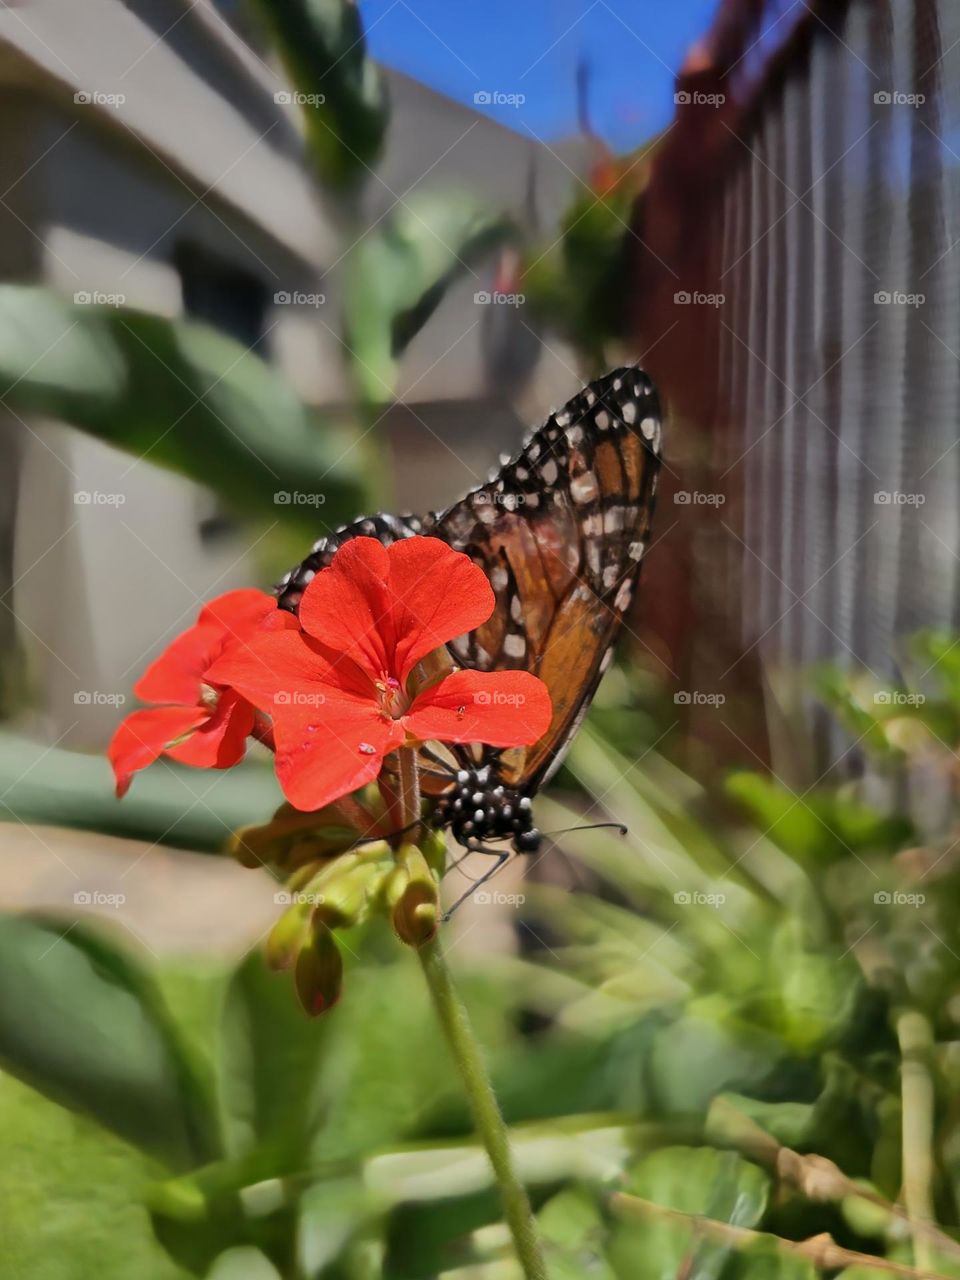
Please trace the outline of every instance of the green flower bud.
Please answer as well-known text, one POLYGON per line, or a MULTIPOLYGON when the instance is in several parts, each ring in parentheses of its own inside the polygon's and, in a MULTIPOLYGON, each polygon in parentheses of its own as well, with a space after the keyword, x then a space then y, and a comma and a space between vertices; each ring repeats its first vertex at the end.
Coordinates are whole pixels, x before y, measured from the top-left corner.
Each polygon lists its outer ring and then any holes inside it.
POLYGON ((323 926, 315 930, 301 949, 296 962, 295 983, 298 998, 305 1012, 312 1017, 330 1010, 338 1001, 341 993, 343 968, 342 957, 330 930, 323 926))
POLYGON ((431 868, 423 852, 413 844, 404 844, 396 854, 397 866, 388 883, 387 890, 388 902, 392 909, 393 927, 403 942, 416 947, 422 946, 436 935, 440 918, 439 895, 439 877, 431 868))
POLYGON ((446 869, 447 853, 447 845, 446 840, 442 832, 427 828, 424 832, 420 847, 428 866, 441 879, 446 869))
POLYGON ((382 860, 378 862, 357 861, 339 871, 335 869, 323 874, 310 884, 315 887, 313 910, 314 922, 331 928, 350 927, 360 922, 368 914, 371 903, 376 899, 391 869, 389 864, 382 860))
POLYGON ((310 920, 312 907, 305 902, 296 902, 283 913, 268 935, 265 947, 267 963, 272 970, 283 970, 292 966, 310 932, 310 920))

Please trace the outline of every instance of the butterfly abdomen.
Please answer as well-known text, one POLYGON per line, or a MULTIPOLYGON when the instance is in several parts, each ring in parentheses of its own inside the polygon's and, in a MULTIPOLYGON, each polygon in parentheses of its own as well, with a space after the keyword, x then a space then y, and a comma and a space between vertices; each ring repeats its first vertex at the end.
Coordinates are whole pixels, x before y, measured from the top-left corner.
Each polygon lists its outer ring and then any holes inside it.
POLYGON ((454 787, 440 798, 434 810, 433 821, 438 826, 450 826, 453 836, 462 844, 510 838, 516 852, 537 852, 542 838, 534 826, 531 799, 516 790, 493 781, 490 766, 474 770, 459 770, 454 787))

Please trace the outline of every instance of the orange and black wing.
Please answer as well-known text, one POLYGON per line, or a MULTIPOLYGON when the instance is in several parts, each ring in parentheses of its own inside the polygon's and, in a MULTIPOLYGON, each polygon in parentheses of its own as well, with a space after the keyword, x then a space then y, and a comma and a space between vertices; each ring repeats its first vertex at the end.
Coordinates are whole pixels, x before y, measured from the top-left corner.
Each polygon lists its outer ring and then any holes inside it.
POLYGON ((490 765, 498 783, 532 794, 557 768, 612 656, 613 646, 635 591, 649 537, 659 470, 662 422, 658 398, 647 376, 636 368, 620 368, 586 387, 529 439, 523 450, 491 479, 445 511, 423 521, 422 530, 470 556, 484 570, 496 593, 496 607, 488 623, 447 646, 455 664, 482 671, 525 669, 540 677, 549 688, 555 712, 548 732, 535 746, 501 751, 488 747, 458 748, 456 754, 464 765, 490 765))

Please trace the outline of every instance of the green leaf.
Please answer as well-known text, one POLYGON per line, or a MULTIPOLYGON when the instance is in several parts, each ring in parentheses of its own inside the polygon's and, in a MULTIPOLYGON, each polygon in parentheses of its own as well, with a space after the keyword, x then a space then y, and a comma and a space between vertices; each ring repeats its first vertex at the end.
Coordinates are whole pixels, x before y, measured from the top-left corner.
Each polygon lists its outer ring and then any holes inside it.
MULTIPOLYGON (((767 1204, 770 1181, 762 1171, 731 1152, 719 1152, 709 1148, 667 1147, 644 1158, 629 1172, 625 1191, 660 1206, 738 1226, 752 1227, 760 1221, 767 1204)), ((730 1247, 715 1240, 699 1239, 689 1225, 666 1218, 662 1220, 652 1217, 618 1222, 609 1250, 617 1275, 630 1280, 659 1280, 684 1273, 691 1280, 717 1280, 731 1252, 730 1247)))
POLYGON ((271 973, 258 949, 247 957, 234 974, 227 997, 220 1062, 221 1089, 226 1113, 228 1140, 234 1152, 250 1151, 257 1145, 269 1153, 261 1176, 271 1175, 304 1164, 323 1112, 319 1090, 323 1060, 330 1038, 331 1021, 307 1018, 297 1003, 289 973, 271 973))
POLYGON ((346 441, 314 417, 273 369, 241 344, 206 325, 186 320, 170 320, 138 311, 69 304, 47 289, 3 284, 0 288, 0 388, 7 403, 18 413, 35 412, 59 418, 106 442, 213 488, 241 513, 267 513, 273 521, 283 516, 309 526, 315 538, 318 506, 275 501, 275 494, 298 491, 318 496, 324 520, 332 526, 355 515, 365 491, 360 460, 346 450, 346 441))
POLYGON ((683 1015, 656 1033, 650 1056, 649 1076, 659 1107, 668 1114, 694 1114, 704 1112, 715 1095, 726 1090, 758 1090, 785 1068, 788 1057, 786 1047, 779 1038, 750 1024, 738 1016, 732 1002, 720 993, 691 1001, 683 1015))
POLYGON ((784 921, 773 935, 770 956, 770 978, 762 999, 763 1008, 758 1010, 791 1047, 804 1054, 837 1040, 850 1026, 858 1010, 858 999, 863 987, 858 967, 850 954, 837 955, 832 948, 818 947, 809 939, 806 923, 793 917, 784 921))
POLYGON ((581 1280, 585 1275, 594 1280, 616 1280, 603 1254, 606 1231, 604 1220, 595 1199, 584 1187, 565 1188, 547 1202, 538 1213, 538 1223, 551 1280, 581 1280))
POLYGON ((357 243, 348 262, 345 313, 346 339, 356 382, 365 399, 374 403, 391 399, 397 358, 433 313, 450 284, 475 261, 509 236, 511 228, 508 219, 465 194, 428 192, 411 195, 380 227, 357 243))
POLYGON ((299 1269, 304 1276, 320 1276, 326 1267, 335 1261, 358 1232, 378 1215, 374 1198, 359 1178, 339 1178, 318 1182, 307 1190, 301 1199, 297 1233, 298 1239, 299 1269))
POLYGON ((52 1102, 6 1072, 0 1075, 0 1130, 3 1134, 4 1156, 0 1169, 3 1275, 32 1280, 129 1280, 134 1276, 158 1280, 185 1280, 185 1273, 168 1258, 154 1238, 140 1198, 145 1184, 157 1171, 150 1159, 96 1124, 52 1102))
POLYGON ((5 1069, 63 1105, 91 1114, 111 1130, 177 1169, 213 1158, 220 1148, 210 1082, 172 1019, 151 979, 134 958, 101 933, 47 921, 0 916, 0 1061, 5 1069))
POLYGON ((365 176, 380 151, 388 120, 388 105, 382 75, 368 56, 359 6, 349 0, 255 0, 255 4, 276 45, 277 51, 299 95, 308 141, 321 178, 338 186, 365 176))
POLYGON ((160 761, 136 778, 132 790, 118 802, 107 758, 44 746, 13 734, 0 734, 0 820, 15 819, 95 831, 197 850, 219 851, 226 845, 233 830, 259 820, 277 805, 280 795, 272 770, 266 765, 242 764, 216 774, 160 761))
POLYGON ((725 784, 726 792, 742 806, 774 842, 805 866, 816 867, 874 847, 890 851, 897 850, 912 832, 912 823, 900 815, 884 817, 867 806, 833 791, 794 793, 771 779, 756 773, 745 771, 730 775, 725 784))
POLYGON ((155 1235, 174 1259, 197 1275, 206 1276, 214 1261, 230 1248, 245 1246, 259 1250, 284 1276, 291 1274, 295 1249, 297 1201, 301 1187, 276 1178, 264 1177, 257 1158, 219 1161, 192 1174, 151 1185, 144 1193, 155 1235))

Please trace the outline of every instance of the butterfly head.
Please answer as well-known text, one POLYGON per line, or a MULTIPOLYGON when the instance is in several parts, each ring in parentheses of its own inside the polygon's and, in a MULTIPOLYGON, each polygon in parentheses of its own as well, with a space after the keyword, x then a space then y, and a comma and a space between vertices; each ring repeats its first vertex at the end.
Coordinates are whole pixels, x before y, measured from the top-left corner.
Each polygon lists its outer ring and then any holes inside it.
POLYGON ((461 769, 457 775, 455 787, 438 801, 434 816, 440 825, 449 827, 460 844, 491 840, 510 839, 516 853, 536 853, 540 848, 542 836, 533 823, 532 803, 529 797, 516 790, 498 784, 492 786, 489 766, 474 770, 461 769))

